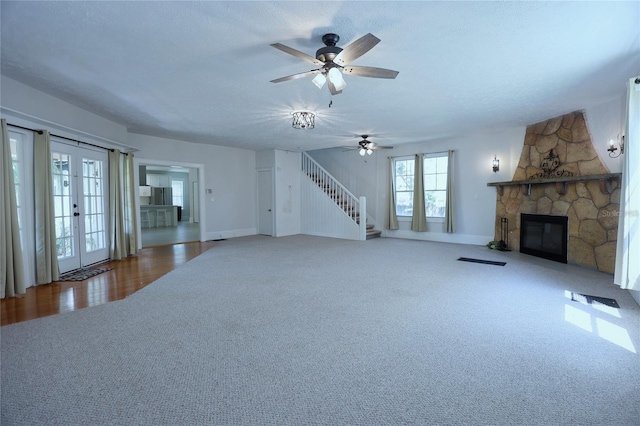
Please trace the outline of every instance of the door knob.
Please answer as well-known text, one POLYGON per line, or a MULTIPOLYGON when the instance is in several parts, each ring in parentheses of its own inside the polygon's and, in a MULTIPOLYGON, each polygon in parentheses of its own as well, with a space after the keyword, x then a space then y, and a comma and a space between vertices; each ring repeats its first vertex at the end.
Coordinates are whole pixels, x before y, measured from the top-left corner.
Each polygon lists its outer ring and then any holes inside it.
POLYGON ((74 216, 79 216, 80 214, 81 213, 75 212, 74 211, 74 216))
POLYGON ((269 212, 273 211, 271 210, 273 209, 268 209, 269 212))

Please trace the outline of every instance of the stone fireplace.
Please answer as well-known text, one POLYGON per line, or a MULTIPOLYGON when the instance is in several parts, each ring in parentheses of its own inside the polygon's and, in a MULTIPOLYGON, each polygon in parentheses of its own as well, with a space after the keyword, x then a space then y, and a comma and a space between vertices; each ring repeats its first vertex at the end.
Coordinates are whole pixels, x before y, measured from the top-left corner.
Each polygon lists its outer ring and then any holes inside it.
POLYGON ((489 183, 497 189, 495 240, 500 240, 502 218, 508 219, 508 238, 510 249, 520 250, 521 214, 546 215, 566 217, 568 222, 567 261, 571 263, 609 273, 614 273, 620 194, 619 184, 620 174, 611 174, 598 155, 592 144, 583 113, 579 111, 527 126, 522 153, 512 181, 489 183))

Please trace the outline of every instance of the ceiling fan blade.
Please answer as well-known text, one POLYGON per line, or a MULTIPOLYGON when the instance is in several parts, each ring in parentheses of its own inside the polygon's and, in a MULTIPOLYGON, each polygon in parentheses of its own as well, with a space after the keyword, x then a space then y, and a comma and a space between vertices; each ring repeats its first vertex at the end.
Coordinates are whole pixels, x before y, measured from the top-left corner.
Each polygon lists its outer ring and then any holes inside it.
POLYGON ((344 65, 349 63, 363 55, 380 42, 380 39, 369 33, 358 39, 347 46, 334 58, 333 62, 339 65, 344 65))
POLYGON ((373 67, 359 66, 349 66, 351 65, 343 67, 343 74, 350 74, 356 76, 378 78, 395 79, 399 72, 397 71, 386 69, 373 67))
POLYGON ((384 146, 376 145, 369 148, 373 149, 393 149, 393 146, 384 146))
POLYGON ((341 94, 342 92, 342 90, 336 90, 336 88, 335 86, 330 79, 327 79, 327 83, 330 93, 333 95, 341 94))
POLYGON ((322 70, 320 69, 316 69, 318 70, 314 70, 295 74, 283 77, 273 80, 269 82, 276 83, 297 79, 317 74, 321 72, 322 70))
POLYGON ((323 65, 325 63, 311 56, 292 48, 279 43, 275 43, 270 45, 271 46, 284 52, 294 56, 312 63, 318 65, 323 65))

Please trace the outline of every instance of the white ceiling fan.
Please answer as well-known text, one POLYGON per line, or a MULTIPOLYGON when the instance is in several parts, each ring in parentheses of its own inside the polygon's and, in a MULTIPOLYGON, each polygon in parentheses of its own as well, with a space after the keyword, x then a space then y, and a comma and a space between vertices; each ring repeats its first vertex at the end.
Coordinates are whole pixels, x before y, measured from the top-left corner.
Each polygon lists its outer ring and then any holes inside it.
POLYGON ((320 66, 320 68, 279 78, 270 82, 277 83, 315 75, 312 81, 318 88, 322 88, 326 82, 332 95, 340 94, 346 85, 342 75, 347 74, 364 77, 376 78, 395 79, 399 72, 392 70, 372 67, 348 65, 349 63, 363 55, 379 43, 380 39, 369 33, 353 42, 344 48, 336 46, 340 38, 337 34, 329 33, 322 37, 325 46, 317 50, 315 58, 297 50, 279 43, 270 45, 284 52, 320 66))

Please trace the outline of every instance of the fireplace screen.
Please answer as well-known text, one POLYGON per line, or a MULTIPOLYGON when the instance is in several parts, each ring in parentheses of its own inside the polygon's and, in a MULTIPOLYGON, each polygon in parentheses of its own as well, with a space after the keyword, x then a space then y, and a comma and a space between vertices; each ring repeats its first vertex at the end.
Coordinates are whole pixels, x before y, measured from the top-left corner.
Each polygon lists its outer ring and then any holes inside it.
POLYGON ((520 252, 564 263, 567 263, 567 230, 568 218, 563 216, 521 214, 520 245, 520 252))

